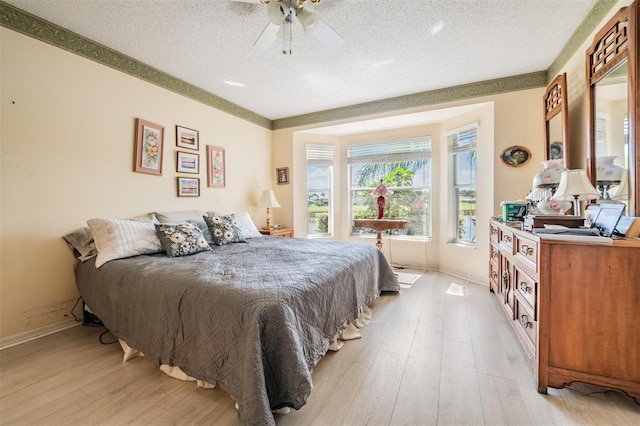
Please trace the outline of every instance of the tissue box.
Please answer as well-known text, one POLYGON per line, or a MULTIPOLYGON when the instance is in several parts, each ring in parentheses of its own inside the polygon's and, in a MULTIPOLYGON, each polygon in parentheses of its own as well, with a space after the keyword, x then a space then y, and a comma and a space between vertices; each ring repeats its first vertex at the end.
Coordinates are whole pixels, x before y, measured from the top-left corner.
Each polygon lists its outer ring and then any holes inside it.
POLYGON ((524 219, 528 213, 528 204, 524 203, 516 203, 502 202, 502 215, 504 221, 524 221, 524 219))

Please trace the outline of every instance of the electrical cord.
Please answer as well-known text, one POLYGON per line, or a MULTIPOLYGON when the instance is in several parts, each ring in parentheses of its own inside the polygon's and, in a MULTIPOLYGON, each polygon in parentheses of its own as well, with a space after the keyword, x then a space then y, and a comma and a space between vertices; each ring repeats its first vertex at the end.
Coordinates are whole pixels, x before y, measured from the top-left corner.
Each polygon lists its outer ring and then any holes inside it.
POLYGON ((80 301, 81 299, 82 301, 82 297, 79 297, 71 309, 71 311, 70 312, 76 322, 80 322, 83 320, 76 316, 74 312, 80 301))
POLYGON ((107 342, 103 341, 103 337, 108 333, 111 334, 110 330, 106 329, 108 330, 106 330, 100 334, 99 339, 100 343, 104 345, 110 345, 118 342, 118 339, 113 336, 112 334, 112 336, 114 340, 110 342, 107 342))

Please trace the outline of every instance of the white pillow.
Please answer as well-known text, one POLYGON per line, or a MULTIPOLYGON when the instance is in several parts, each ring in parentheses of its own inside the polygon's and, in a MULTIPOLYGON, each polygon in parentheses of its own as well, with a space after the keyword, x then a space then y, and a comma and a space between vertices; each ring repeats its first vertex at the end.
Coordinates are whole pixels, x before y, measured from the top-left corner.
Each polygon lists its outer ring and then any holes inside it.
POLYGON ((96 268, 98 268, 108 261, 123 258, 144 254, 149 254, 163 252, 164 249, 157 235, 154 223, 150 222, 141 222, 129 220, 105 219, 95 218, 87 221, 94 239, 97 251, 96 268))
POLYGON ((240 213, 233 213, 232 215, 236 222, 238 227, 240 230, 242 235, 245 239, 252 238, 260 237, 262 236, 252 220, 248 212, 242 212, 240 213))

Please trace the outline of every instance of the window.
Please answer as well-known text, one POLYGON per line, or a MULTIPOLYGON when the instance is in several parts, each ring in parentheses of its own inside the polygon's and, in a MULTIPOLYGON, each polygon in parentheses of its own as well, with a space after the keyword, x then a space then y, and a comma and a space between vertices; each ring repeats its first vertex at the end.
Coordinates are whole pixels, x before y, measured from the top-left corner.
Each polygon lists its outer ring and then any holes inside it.
POLYGON ((453 217, 455 221, 452 225, 454 232, 453 241, 468 244, 475 244, 476 234, 476 151, 477 124, 446 135, 452 173, 453 217))
MULTIPOLYGON (((351 200, 351 215, 352 219, 377 217, 377 205, 372 193, 381 180, 394 194, 387 196, 384 218, 405 218, 409 220, 407 229, 386 231, 387 234, 412 236, 424 238, 431 236, 431 202, 430 198, 431 178, 431 137, 425 137, 417 139, 390 142, 381 144, 349 146, 347 152, 349 167, 349 180, 351 200)), ((376 232, 369 229, 352 227, 352 234, 362 234, 376 232)))
POLYGON ((307 159, 307 185, 308 207, 308 236, 328 236, 332 234, 332 194, 333 172, 333 155, 334 147, 329 145, 306 145, 307 159))

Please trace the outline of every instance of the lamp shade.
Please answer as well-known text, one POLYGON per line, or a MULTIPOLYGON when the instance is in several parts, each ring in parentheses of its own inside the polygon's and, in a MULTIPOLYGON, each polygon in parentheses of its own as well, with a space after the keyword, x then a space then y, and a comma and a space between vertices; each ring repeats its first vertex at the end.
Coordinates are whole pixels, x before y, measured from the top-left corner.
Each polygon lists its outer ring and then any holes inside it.
POLYGON ((552 197, 553 200, 560 201, 578 201, 591 200, 600 198, 600 194, 588 179, 584 170, 579 169, 563 171, 562 172, 557 190, 552 197))
POLYGON ((260 207, 270 208, 274 208, 281 207, 276 198, 273 190, 264 190, 262 194, 262 196, 257 206, 260 207))
POLYGON ((372 196, 376 197, 381 196, 392 195, 393 191, 389 190, 382 182, 382 178, 379 183, 376 187, 372 193, 372 196))

